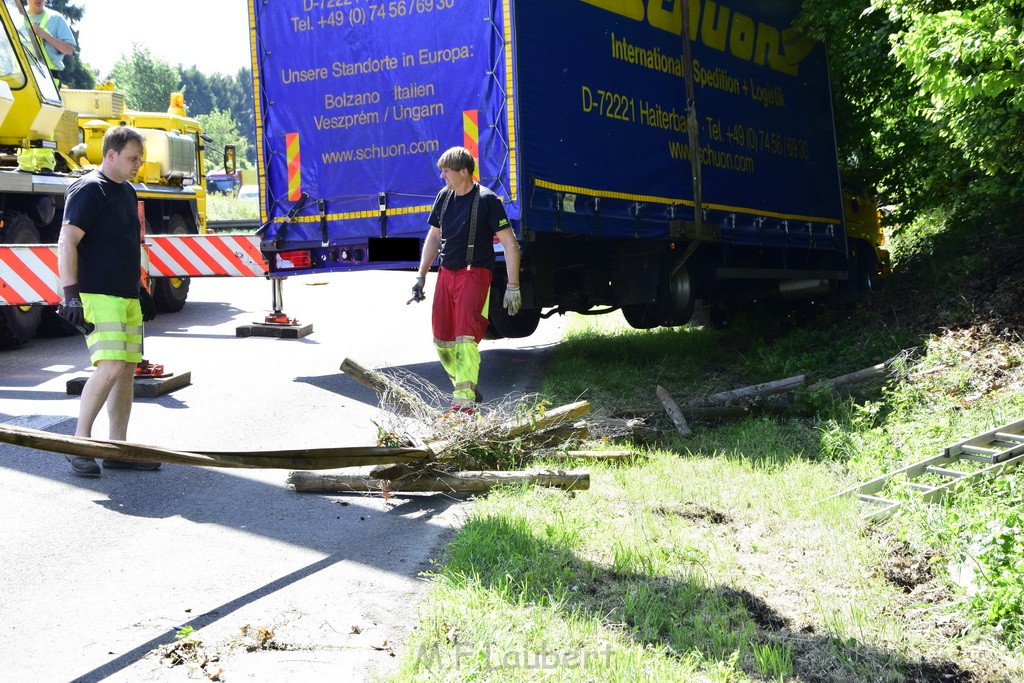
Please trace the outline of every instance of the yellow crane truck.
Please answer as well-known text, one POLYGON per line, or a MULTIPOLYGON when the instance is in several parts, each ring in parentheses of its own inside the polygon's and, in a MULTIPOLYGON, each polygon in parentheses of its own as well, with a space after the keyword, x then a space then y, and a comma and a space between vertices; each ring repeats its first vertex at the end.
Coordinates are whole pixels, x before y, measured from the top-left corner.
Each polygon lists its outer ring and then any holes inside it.
MULTIPOLYGON (((102 138, 107 127, 125 124, 136 128, 145 136, 146 158, 133 184, 144 207, 146 232, 152 234, 205 234, 206 218, 206 192, 204 182, 204 137, 198 121, 186 115, 182 94, 172 93, 167 112, 136 112, 125 108, 124 96, 107 83, 94 90, 58 89, 47 68, 38 43, 30 29, 21 0, 1 0, 0 17, 3 27, 0 36, 0 283, 16 279, 31 286, 31 267, 12 261, 4 246, 16 244, 55 244, 60 229, 65 191, 77 178, 100 164, 102 138), (54 170, 22 171, 17 164, 20 150, 52 149, 55 162, 54 170)), ((0 290, 0 348, 22 345, 41 328, 62 329, 51 305, 5 305, 0 290)), ((179 311, 187 300, 188 278, 168 277, 153 280, 153 294, 159 310, 179 311)))

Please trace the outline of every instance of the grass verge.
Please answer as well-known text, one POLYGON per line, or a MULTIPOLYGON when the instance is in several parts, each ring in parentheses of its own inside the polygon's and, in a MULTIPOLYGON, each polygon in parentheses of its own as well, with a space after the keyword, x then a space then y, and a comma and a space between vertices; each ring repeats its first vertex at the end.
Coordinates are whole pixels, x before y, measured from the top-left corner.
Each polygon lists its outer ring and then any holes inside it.
POLYGON ((578 319, 557 352, 541 394, 557 405, 584 397, 601 413, 647 413, 655 430, 630 444, 638 456, 628 464, 588 464, 592 489, 574 495, 529 488, 502 489, 479 501, 433 576, 434 585, 396 681, 609 681, 660 680, 955 681, 1016 680, 1024 677, 1024 661, 1014 639, 1020 584, 1011 577, 993 583, 963 578, 972 567, 1018 568, 1019 554, 1012 546, 1021 496, 1014 476, 973 489, 942 506, 913 505, 885 525, 867 527, 852 499, 818 503, 851 483, 933 455, 941 446, 1023 415, 1020 343, 976 329, 918 336, 903 326, 886 324, 877 307, 868 306, 847 318, 828 312, 811 327, 771 330, 753 320, 724 332, 695 326, 670 330, 634 331, 608 317, 578 319), (818 395, 799 397, 782 415, 757 415, 724 424, 697 424, 690 439, 676 437, 653 394, 656 383, 668 387, 678 399, 799 373, 820 379, 866 367, 910 348, 911 371, 896 385, 860 396, 818 395), (758 328, 760 335, 745 333, 745 324, 758 328))

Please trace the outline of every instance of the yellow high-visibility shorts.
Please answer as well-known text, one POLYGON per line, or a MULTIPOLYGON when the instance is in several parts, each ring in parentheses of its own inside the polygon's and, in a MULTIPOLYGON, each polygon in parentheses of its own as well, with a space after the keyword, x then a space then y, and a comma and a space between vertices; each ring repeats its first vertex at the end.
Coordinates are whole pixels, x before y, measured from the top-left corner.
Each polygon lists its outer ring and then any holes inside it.
POLYGON ((96 365, 100 360, 111 360, 135 363, 142 361, 142 314, 139 300, 99 294, 82 293, 83 312, 86 320, 94 325, 94 329, 87 335, 86 339, 92 364, 96 365))

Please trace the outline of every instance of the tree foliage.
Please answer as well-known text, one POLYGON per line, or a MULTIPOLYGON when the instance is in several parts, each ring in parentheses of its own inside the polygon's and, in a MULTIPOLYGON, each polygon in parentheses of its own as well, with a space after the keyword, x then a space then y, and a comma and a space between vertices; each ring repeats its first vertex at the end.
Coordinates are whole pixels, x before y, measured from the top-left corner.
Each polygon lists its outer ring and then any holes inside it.
POLYGON ((1024 207, 1024 129, 1024 10, 1024 0, 805 0, 803 29, 828 42, 841 160, 858 169, 867 181, 875 183, 901 224, 926 213, 939 212, 965 224, 988 225, 1019 231, 1012 218, 1024 207))
POLYGON ((134 43, 132 53, 121 58, 112 68, 110 76, 120 91, 124 93, 127 106, 138 111, 165 111, 168 106, 170 93, 179 91, 181 82, 181 74, 164 61, 153 57, 147 48, 134 43))
POLYGON ((197 117, 205 134, 212 138, 212 142, 207 144, 206 165, 206 172, 217 170, 223 166, 223 160, 220 152, 228 143, 236 146, 236 159, 240 161, 248 155, 250 143, 248 139, 239 132, 235 119, 227 111, 215 110, 208 114, 199 114, 197 117))
MULTIPOLYGON (((222 148, 224 144, 236 144, 238 164, 243 167, 255 164, 255 129, 252 74, 250 68, 241 68, 236 75, 204 74, 194 66, 172 65, 154 56, 142 44, 125 45, 125 53, 108 74, 101 74, 81 61, 78 50, 66 57, 62 83, 68 88, 91 89, 100 81, 112 80, 119 91, 124 92, 127 106, 138 111, 166 111, 171 92, 184 92, 188 114, 199 119, 206 129, 213 127, 216 148, 222 148)), ((66 17, 80 47, 83 39, 76 27, 88 8, 68 0, 48 0, 47 6, 66 17)), ((85 36, 85 40, 110 40, 105 36, 85 36)), ((214 162, 219 163, 219 155, 213 154, 214 162)))

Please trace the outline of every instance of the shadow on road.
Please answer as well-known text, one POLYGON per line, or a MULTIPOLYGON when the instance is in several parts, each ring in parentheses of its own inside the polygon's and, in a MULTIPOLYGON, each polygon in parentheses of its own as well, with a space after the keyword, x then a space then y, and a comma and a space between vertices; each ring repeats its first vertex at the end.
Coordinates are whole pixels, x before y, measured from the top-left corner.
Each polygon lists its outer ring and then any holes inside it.
MULTIPOLYGON (((221 620, 242 608, 344 561, 403 576, 415 576, 424 561, 450 531, 447 525, 434 523, 428 533, 426 525, 463 500, 448 496, 405 495, 393 497, 383 503, 377 494, 345 495, 300 494, 274 483, 254 479, 230 470, 168 465, 157 472, 107 471, 98 479, 76 478, 61 455, 8 446, 0 470, 11 470, 88 490, 95 494, 92 502, 110 512, 136 518, 162 519, 179 517, 196 525, 213 525, 321 553, 326 556, 297 570, 288 572, 196 616, 74 678, 78 681, 99 681, 131 666, 153 649, 175 642, 177 631, 187 623, 197 630, 221 620), (410 561, 389 549, 397 544, 407 548, 414 559, 418 541, 424 558, 410 561), (372 504, 360 504, 360 498, 371 499, 372 504), (424 549, 423 539, 432 539, 424 549)), ((255 566, 219 591, 230 596, 234 586, 244 586, 274 570, 270 561, 255 566)), ((206 561, 201 547, 189 548, 189 554, 181 558, 182 566, 201 566, 206 561)), ((49 432, 72 434, 75 420, 69 419, 52 426, 49 432)), ((126 526, 125 555, 134 553, 131 533, 126 526)), ((89 566, 89 558, 82 558, 78 572, 89 566)), ((0 421, 9 418, 0 412, 0 421)))

